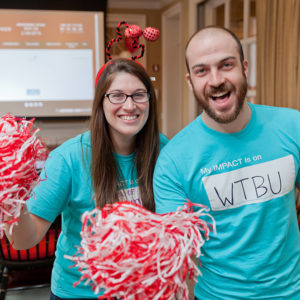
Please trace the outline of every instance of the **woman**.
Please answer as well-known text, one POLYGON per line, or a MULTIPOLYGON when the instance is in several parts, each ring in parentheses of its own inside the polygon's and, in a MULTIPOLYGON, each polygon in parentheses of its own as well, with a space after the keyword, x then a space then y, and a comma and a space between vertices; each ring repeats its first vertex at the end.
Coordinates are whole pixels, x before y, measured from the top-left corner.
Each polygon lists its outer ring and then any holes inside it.
POLYGON ((13 235, 8 237, 16 249, 24 249, 32 247, 40 241, 58 215, 62 214, 62 230, 57 245, 56 257, 52 273, 51 288, 52 293, 50 299, 95 299, 100 295, 95 295, 89 285, 80 284, 73 288, 73 284, 79 280, 80 274, 76 268, 71 268, 73 262, 65 259, 63 255, 73 255, 76 251, 76 246, 80 245, 81 216, 83 212, 91 210, 96 206, 102 208, 105 204, 126 200, 141 204, 149 210, 154 211, 154 204, 152 186, 152 178, 154 167, 160 148, 167 143, 167 138, 159 134, 157 123, 156 100, 155 92, 148 74, 140 64, 127 59, 119 59, 110 61, 101 69, 97 84, 90 123, 90 131, 69 140, 51 152, 41 175, 42 180, 39 186, 35 189, 33 197, 28 200, 19 221, 19 225, 14 227, 13 235))

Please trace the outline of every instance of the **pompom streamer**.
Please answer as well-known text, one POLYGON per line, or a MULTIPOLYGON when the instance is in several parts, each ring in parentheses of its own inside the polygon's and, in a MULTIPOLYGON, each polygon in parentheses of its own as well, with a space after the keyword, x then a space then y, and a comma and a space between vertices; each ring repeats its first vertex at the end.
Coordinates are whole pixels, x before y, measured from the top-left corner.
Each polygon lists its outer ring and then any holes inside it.
POLYGON ((45 146, 37 136, 39 129, 34 129, 33 125, 34 119, 28 120, 16 117, 10 114, 6 114, 0 118, 0 238, 2 238, 6 224, 10 225, 10 231, 17 222, 25 202, 29 197, 33 188, 39 181, 39 176, 36 167, 36 163, 47 158, 48 152, 45 146))
POLYGON ((86 212, 82 217, 81 246, 73 257, 65 256, 75 262, 74 267, 78 267, 82 275, 79 281, 75 286, 80 282, 91 285, 95 293, 99 293, 101 289, 106 290, 104 294, 97 299, 116 297, 127 300, 164 300, 179 299, 188 299, 188 288, 185 280, 188 276, 192 280, 196 281, 196 277, 201 274, 191 257, 195 256, 199 259, 204 242, 209 238, 209 233, 215 230, 215 223, 213 218, 207 213, 208 209, 202 205, 198 211, 192 212, 192 205, 190 201, 175 212, 162 215, 153 213, 138 205, 127 202, 121 202, 105 206, 102 210, 96 209, 90 212, 86 212), (204 221, 202 217, 208 219, 211 223, 204 221))

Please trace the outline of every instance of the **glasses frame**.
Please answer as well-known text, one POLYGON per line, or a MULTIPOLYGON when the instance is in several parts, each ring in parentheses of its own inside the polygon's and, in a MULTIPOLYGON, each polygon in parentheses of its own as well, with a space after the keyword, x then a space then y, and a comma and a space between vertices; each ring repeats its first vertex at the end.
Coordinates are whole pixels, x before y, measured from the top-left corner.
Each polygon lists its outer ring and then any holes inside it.
POLYGON ((108 93, 104 94, 104 98, 105 96, 109 101, 110 103, 115 104, 124 104, 127 100, 129 96, 131 98, 133 102, 138 104, 141 103, 145 103, 149 101, 151 97, 151 96, 150 92, 138 92, 141 93, 145 93, 147 96, 148 97, 144 99, 146 100, 140 101, 138 101, 134 100, 133 96, 138 93, 131 94, 127 94, 122 92, 117 93, 116 92, 112 93, 108 93), (114 94, 122 94, 126 96, 124 100, 125 101, 119 102, 111 102, 110 95, 114 94))

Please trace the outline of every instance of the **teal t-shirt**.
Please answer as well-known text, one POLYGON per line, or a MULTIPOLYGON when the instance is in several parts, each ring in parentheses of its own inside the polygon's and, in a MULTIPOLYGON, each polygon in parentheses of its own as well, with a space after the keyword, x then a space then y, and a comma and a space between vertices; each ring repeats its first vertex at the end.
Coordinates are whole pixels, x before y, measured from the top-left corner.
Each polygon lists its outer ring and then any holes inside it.
POLYGON ((249 104, 252 111, 251 119, 248 124, 242 131, 230 134, 217 132, 206 126, 200 116, 175 136, 159 155, 154 174, 154 189, 156 209, 159 214, 174 211, 185 203, 187 198, 192 202, 204 204, 210 208, 210 212, 216 221, 217 233, 211 235, 210 240, 206 242, 202 249, 201 264, 200 268, 203 275, 199 277, 195 287, 195 296, 202 300, 287 299, 292 300, 300 300, 300 239, 295 206, 295 184, 300 182, 300 113, 296 110, 249 104))
MULTIPOLYGON (((62 224, 61 233, 57 242, 56 257, 52 271, 51 288, 52 292, 57 296, 63 298, 96 298, 91 286, 81 283, 74 288, 73 284, 78 281, 81 275, 76 268, 70 267, 75 263, 65 258, 65 255, 72 256, 77 250, 75 246, 79 246, 81 241, 80 235, 81 227, 81 216, 84 212, 89 211, 95 208, 89 168, 91 158, 90 145, 90 133, 87 132, 69 140, 51 152, 42 172, 40 185, 35 188, 33 196, 27 202, 27 207, 29 212, 49 221, 53 222, 57 216, 61 214, 62 218, 62 224)), ((123 175, 127 200, 140 204, 136 169, 132 172, 134 160, 134 154, 126 156, 115 154, 115 158, 123 175)), ((169 141, 162 133, 160 136, 160 149, 169 141)), ((120 200, 124 200, 124 194, 122 194, 120 200)))

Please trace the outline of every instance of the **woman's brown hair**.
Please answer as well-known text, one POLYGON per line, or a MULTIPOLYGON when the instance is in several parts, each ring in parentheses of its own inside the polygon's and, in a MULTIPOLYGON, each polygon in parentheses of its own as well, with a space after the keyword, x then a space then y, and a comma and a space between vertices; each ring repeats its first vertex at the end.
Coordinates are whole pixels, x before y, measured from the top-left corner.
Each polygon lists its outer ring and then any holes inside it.
POLYGON ((136 135, 135 148, 135 158, 134 165, 137 171, 140 196, 144 207, 152 211, 155 209, 152 185, 153 172, 159 151, 159 136, 157 118, 157 102, 155 92, 150 77, 141 65, 128 59, 118 59, 109 61, 98 80, 95 94, 90 122, 91 142, 91 174, 95 200, 97 207, 101 208, 108 203, 113 203, 118 201, 118 191, 121 188, 119 182, 123 177, 114 158, 113 151, 113 146, 109 132, 109 128, 103 110, 103 104, 104 96, 111 84, 117 72, 125 72, 135 76, 143 83, 150 94, 149 107, 149 115, 145 125, 140 132, 136 135))

